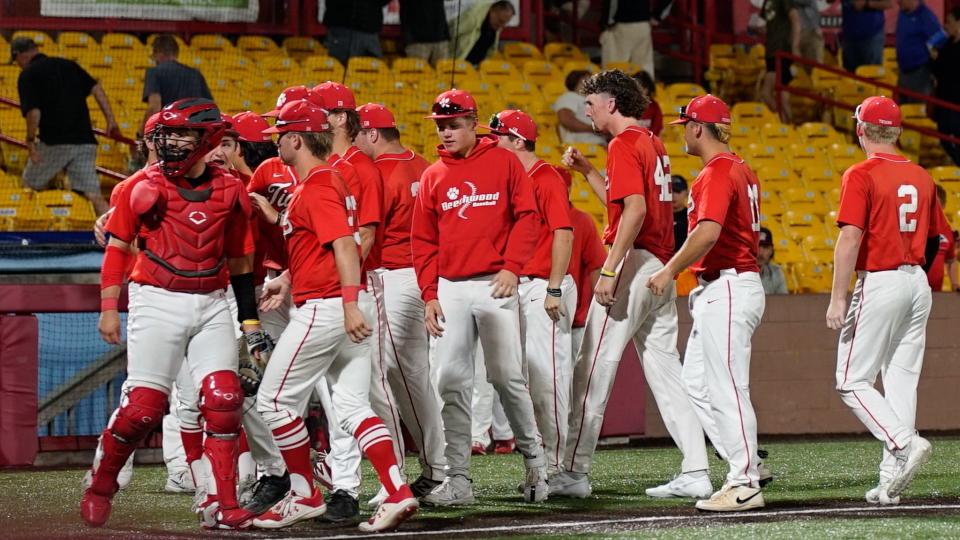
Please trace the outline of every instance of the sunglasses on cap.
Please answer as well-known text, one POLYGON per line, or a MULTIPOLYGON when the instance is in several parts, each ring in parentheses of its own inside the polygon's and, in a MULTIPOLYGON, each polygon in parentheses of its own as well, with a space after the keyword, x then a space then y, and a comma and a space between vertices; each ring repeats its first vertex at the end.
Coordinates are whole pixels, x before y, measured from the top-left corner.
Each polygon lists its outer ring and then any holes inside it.
POLYGON ((679 107, 679 118, 685 120, 693 122, 696 122, 696 119, 691 117, 687 115, 687 111, 688 107, 687 105, 684 105, 679 107))
POLYGON ((474 110, 465 108, 460 105, 449 100, 445 100, 433 104, 431 111, 435 115, 451 116, 456 115, 463 115, 474 112, 474 110))
POLYGON ((527 138, 522 135, 514 128, 507 127, 501 120, 498 114, 492 115, 488 125, 492 132, 497 135, 503 135, 505 136, 509 135, 517 137, 526 142, 527 138))

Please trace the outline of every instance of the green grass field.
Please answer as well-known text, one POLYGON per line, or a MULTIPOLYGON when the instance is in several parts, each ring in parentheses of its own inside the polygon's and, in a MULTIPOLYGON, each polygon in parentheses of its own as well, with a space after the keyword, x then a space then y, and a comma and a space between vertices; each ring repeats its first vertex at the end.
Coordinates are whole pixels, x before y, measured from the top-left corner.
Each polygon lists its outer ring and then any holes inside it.
MULTIPOLYGON (((767 502, 766 515, 707 517, 693 510, 691 501, 648 499, 642 490, 669 479, 679 466, 679 453, 673 448, 624 448, 599 451, 592 476, 594 496, 584 501, 558 499, 535 505, 523 504, 515 489, 523 474, 520 456, 486 456, 474 459, 473 474, 478 505, 456 509, 425 509, 400 530, 418 536, 429 531, 443 531, 445 536, 495 537, 660 538, 759 538, 960 538, 960 438, 934 438, 934 456, 904 495, 902 505, 925 507, 884 512, 835 512, 838 507, 864 507, 863 493, 876 483, 876 466, 880 456, 879 442, 866 440, 766 443, 776 480, 763 492, 767 502), (951 504, 957 508, 926 508, 951 504), (555 522, 579 522, 575 527, 555 522), (529 529, 530 525, 549 524, 554 525, 529 529)), ((215 536, 201 531, 189 509, 191 497, 163 493, 165 470, 158 466, 137 467, 132 484, 116 497, 112 519, 104 529, 90 530, 81 525, 78 513, 82 470, 67 470, 0 473, 0 535, 5 538, 146 538, 215 536)), ((318 522, 303 524, 278 532, 231 532, 235 538, 318 537, 355 533, 355 527, 336 527, 318 522)), ((376 477, 364 463, 364 500, 376 492, 376 477)), ((712 460, 714 486, 721 484, 725 464, 712 460)), ((417 471, 417 463, 410 459, 407 470, 417 471)))

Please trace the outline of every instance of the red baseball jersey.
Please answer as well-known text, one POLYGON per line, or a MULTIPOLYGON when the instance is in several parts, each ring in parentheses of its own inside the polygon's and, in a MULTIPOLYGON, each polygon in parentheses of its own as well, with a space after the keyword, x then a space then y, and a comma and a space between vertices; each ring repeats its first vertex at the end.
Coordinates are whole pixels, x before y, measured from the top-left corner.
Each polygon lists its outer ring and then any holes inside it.
POLYGON ((354 176, 347 175, 343 176, 348 188, 357 200, 357 212, 359 219, 359 226, 375 226, 377 230, 376 238, 372 247, 364 260, 363 270, 372 270, 380 267, 382 236, 379 231, 383 224, 383 182, 379 171, 370 158, 355 146, 351 146, 342 156, 332 155, 328 160, 336 169, 340 170, 342 165, 336 161, 340 158, 348 163, 355 172, 354 176))
POLYGON ((430 164, 422 157, 411 150, 407 150, 401 153, 381 155, 373 162, 380 172, 383 183, 384 192, 383 211, 383 227, 378 227, 378 235, 382 238, 381 261, 383 267, 389 269, 412 268, 412 259, 410 239, 411 222, 415 200, 423 173, 430 164))
POLYGON ((936 195, 934 181, 923 168, 898 155, 877 153, 871 155, 864 161, 851 166, 843 175, 840 202, 836 220, 839 226, 852 225, 864 230, 856 265, 857 270, 874 271, 891 270, 903 265, 923 265, 927 238, 939 235, 946 221, 936 195))
POLYGON ((541 160, 535 163, 528 172, 541 219, 537 235, 537 244, 532 257, 527 262, 522 271, 524 276, 548 279, 551 271, 552 259, 553 232, 558 229, 573 229, 569 214, 570 205, 566 188, 563 179, 554 167, 541 160))
POLYGON ((600 239, 593 219, 589 214, 570 206, 569 211, 570 219, 574 229, 574 240, 568 272, 573 278, 576 284, 578 296, 577 306, 573 321, 573 327, 579 328, 585 326, 586 318, 589 306, 593 298, 593 285, 591 281, 591 274, 602 267, 606 259, 607 254, 600 239))
POLYGON ((293 301, 298 306, 311 299, 335 298, 341 296, 341 285, 332 243, 341 237, 352 237, 359 244, 359 237, 354 200, 341 176, 329 165, 321 165, 311 170, 302 181, 290 201, 282 221, 283 233, 286 239, 289 258, 293 301))
POLYGON ((755 174, 741 158, 731 153, 720 153, 705 165, 692 186, 688 206, 688 231, 692 232, 700 221, 711 221, 721 224, 722 230, 716 243, 705 256, 690 268, 697 274, 712 273, 727 269, 734 269, 740 272, 759 272, 757 261, 760 227, 759 182, 755 174))
MULTIPOLYGON (((297 185, 297 173, 292 167, 285 165, 279 157, 272 157, 264 161, 259 165, 247 184, 247 192, 256 193, 266 198, 277 212, 285 211, 297 185)), ((287 268, 287 258, 286 247, 281 227, 266 222, 259 216, 255 216, 257 237, 254 267, 259 282, 266 273, 267 268, 279 271, 287 268)))
MULTIPOLYGON (((945 264, 956 259, 956 247, 954 233, 948 225, 940 234, 940 245, 936 256, 927 274, 929 284, 934 292, 943 290, 943 283, 945 271, 945 264)), ((954 288, 958 284, 952 284, 954 288)))
POLYGON ((146 167, 135 172, 125 179, 116 184, 111 192, 109 202, 109 207, 114 208, 118 199, 123 196, 123 192, 127 190, 130 186, 138 181, 144 176, 146 167))
POLYGON ((665 263, 672 256, 674 248, 671 181, 669 158, 661 141, 650 130, 632 125, 611 141, 608 146, 607 175, 606 181, 608 224, 603 235, 604 244, 610 245, 614 244, 624 205, 622 200, 631 195, 643 195, 646 205, 646 215, 640 230, 632 245, 636 248, 645 249, 665 263))
POLYGON ((497 139, 492 136, 479 136, 474 150, 466 157, 453 157, 441 145, 438 149, 440 160, 429 166, 423 174, 414 210, 411 237, 413 260, 423 300, 428 302, 437 298, 438 278, 463 279, 495 273, 505 268, 519 276, 535 245, 538 216, 530 180, 518 158, 509 151, 496 147, 497 139))

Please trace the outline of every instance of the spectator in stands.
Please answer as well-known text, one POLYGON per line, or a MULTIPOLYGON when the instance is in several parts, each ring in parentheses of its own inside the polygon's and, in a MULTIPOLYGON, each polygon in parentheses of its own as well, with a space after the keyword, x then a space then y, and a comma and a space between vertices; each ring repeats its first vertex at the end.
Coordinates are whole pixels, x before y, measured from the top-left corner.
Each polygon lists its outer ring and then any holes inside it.
MULTIPOLYGON (((940 240, 938 252, 927 272, 928 282, 933 291, 943 291, 945 273, 950 279, 951 291, 960 292, 960 282, 958 282, 958 270, 956 240, 955 232, 948 225, 946 230, 940 231, 940 240)), ((937 196, 943 208, 947 202, 947 193, 941 184, 935 184, 937 196)))
POLYGON ((842 62, 844 69, 852 73, 861 65, 882 65, 885 40, 885 16, 884 11, 893 5, 893 0, 842 0, 842 23, 841 32, 842 62))
POLYGON ((142 128, 148 118, 165 106, 178 100, 193 97, 213 99, 204 77, 197 69, 178 63, 179 46, 173 35, 163 34, 153 40, 151 57, 156 65, 146 70, 144 81, 143 100, 147 105, 138 134, 142 132, 142 128))
MULTIPOLYGON (((824 41, 820 21, 820 9, 818 5, 818 0, 792 0, 798 11, 800 22, 800 31, 793 36, 792 47, 793 54, 811 60, 822 63, 824 54, 824 41)), ((812 67, 804 65, 803 67, 807 72, 811 72, 812 67)))
POLYGON ((640 71, 633 75, 633 77, 645 91, 649 97, 649 104, 645 110, 639 120, 641 126, 649 129, 655 134, 659 136, 663 128, 663 114, 661 108, 655 99, 656 87, 653 79, 650 74, 645 71, 640 71))
POLYGON ((773 239, 771 231, 767 228, 761 226, 759 234, 759 248, 757 257, 757 261, 760 268, 760 276, 764 291, 766 295, 781 294, 788 294, 785 277, 782 268, 777 264, 772 262, 774 254, 773 239))
MULTIPOLYGON (((781 51, 792 52, 798 41, 801 29, 800 14, 793 0, 765 0, 762 9, 762 15, 765 22, 765 36, 766 72, 762 82, 761 93, 762 100, 772 109, 777 110, 775 90, 776 70, 776 62, 775 53, 781 51)), ((784 92, 780 96, 780 106, 781 120, 788 123, 792 121, 792 115, 788 93, 784 92)), ((784 58, 781 63, 780 83, 785 86, 789 84, 793 77, 791 71, 792 62, 784 58)))
MULTIPOLYGON (((935 48, 931 50, 931 55, 934 59, 932 66, 933 73, 936 81, 935 96, 943 100, 956 104, 960 104, 960 52, 960 7, 955 7, 946 16, 944 25, 947 35, 947 40, 940 49, 935 48)), ((951 110, 944 107, 938 107, 936 113, 939 131, 960 138, 960 111, 951 110)), ((943 148, 956 165, 960 167, 960 144, 942 141, 943 148)))
POLYGON ((23 184, 35 190, 46 189, 55 175, 65 170, 73 190, 81 193, 92 202, 98 215, 106 211, 108 206, 101 193, 96 166, 97 142, 93 133, 86 98, 92 94, 103 113, 108 133, 116 135, 119 131, 109 101, 101 85, 74 61, 42 55, 33 39, 21 37, 11 42, 11 63, 16 62, 22 70, 17 82, 21 111, 26 121, 26 140, 29 156, 22 175, 23 184))
POLYGON ((322 21, 327 28, 326 46, 330 55, 346 65, 350 57, 359 56, 382 57, 382 52, 379 35, 383 24, 383 8, 391 0, 326 0, 326 10, 322 21))
MULTIPOLYGON (((931 40, 942 31, 937 17, 922 0, 900 0, 900 11, 898 15, 896 31, 896 46, 898 69, 898 80, 897 85, 927 96, 933 92, 933 85, 930 50, 932 46, 931 40)), ((900 96, 900 103, 919 102, 922 100, 908 96, 900 96)))
POLYGON ((552 107, 558 116, 559 127, 561 142, 566 144, 579 143, 606 144, 606 139, 594 131, 592 122, 585 112, 585 101, 580 92, 585 80, 592 74, 584 70, 574 70, 569 73, 564 81, 567 91, 558 98, 552 107))
POLYGON ((402 0, 399 9, 402 37, 405 44, 405 52, 408 57, 416 57, 424 59, 433 64, 438 60, 451 57, 449 28, 446 23, 446 12, 444 6, 444 0, 402 0))
POLYGON ((651 22, 656 22, 653 12, 661 2, 655 2, 651 0, 603 0, 602 12, 600 21, 602 30, 600 38, 602 62, 605 66, 612 62, 631 62, 638 65, 653 77, 655 77, 654 57, 651 22))
POLYGON ((675 251, 678 251, 685 241, 688 233, 688 184, 685 178, 680 175, 672 175, 671 183, 673 216, 674 224, 675 251))
POLYGON ((515 6, 508 0, 478 0, 459 16, 448 21, 449 31, 456 45, 455 58, 464 59, 475 65, 480 63, 498 49, 500 32, 516 14, 515 6))

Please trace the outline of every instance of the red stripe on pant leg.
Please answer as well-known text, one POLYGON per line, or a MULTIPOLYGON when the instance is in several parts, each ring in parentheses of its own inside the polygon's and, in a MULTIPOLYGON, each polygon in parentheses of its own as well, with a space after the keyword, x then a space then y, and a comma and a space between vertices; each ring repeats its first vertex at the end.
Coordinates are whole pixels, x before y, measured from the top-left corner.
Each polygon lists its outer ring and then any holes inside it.
POLYGON ((279 411, 277 401, 280 394, 291 369, 304 344, 308 338, 313 326, 315 319, 317 306, 314 305, 309 325, 290 362, 286 370, 279 386, 273 400, 275 413, 279 411))
MULTIPOLYGON (((387 386, 386 377, 386 371, 384 367, 384 358, 383 341, 378 334, 378 341, 379 361, 381 376, 381 384, 388 407, 390 411, 391 420, 394 424, 395 429, 398 439, 403 436, 397 409, 393 404, 390 397, 390 392, 387 386)), ((385 307, 381 311, 381 304, 379 299, 374 295, 380 332, 382 333, 384 328, 384 322, 381 316, 385 314, 385 307)), ((399 440, 396 449, 399 451, 399 440)), ((382 283, 382 275, 380 280, 382 283)), ((402 455, 399 459, 403 459, 402 455)))
POLYGON ((864 293, 865 291, 865 282, 866 274, 864 274, 863 278, 861 278, 859 302, 854 324, 851 335, 851 340, 844 373, 844 380, 840 387, 846 384, 847 380, 850 362, 855 341, 856 334, 865 297, 864 293))
POLYGON ((555 424, 556 428, 557 442, 555 450, 555 458, 558 465, 561 461, 560 452, 560 446, 566 441, 561 441, 560 436, 560 429, 558 405, 557 376, 556 340, 556 322, 552 322, 552 334, 551 347, 552 351, 553 391, 554 415, 555 424))
POLYGON ((727 349, 727 365, 733 387, 733 391, 736 398, 738 414, 740 421, 741 432, 745 448, 745 453, 747 457, 747 464, 744 470, 744 474, 747 475, 751 461, 749 446, 745 430, 740 400, 734 375, 732 369, 732 291, 729 279, 726 283, 728 291, 728 326, 727 349))
POLYGON ((866 407, 854 390, 852 393, 857 400, 863 410, 867 412, 870 417, 884 433, 897 450, 900 450, 901 448, 894 439, 884 427, 878 422, 876 418, 866 407))

